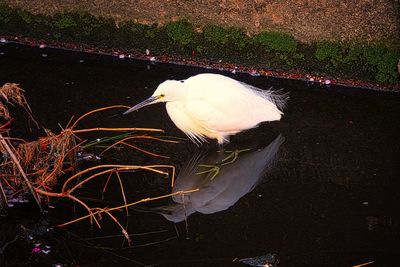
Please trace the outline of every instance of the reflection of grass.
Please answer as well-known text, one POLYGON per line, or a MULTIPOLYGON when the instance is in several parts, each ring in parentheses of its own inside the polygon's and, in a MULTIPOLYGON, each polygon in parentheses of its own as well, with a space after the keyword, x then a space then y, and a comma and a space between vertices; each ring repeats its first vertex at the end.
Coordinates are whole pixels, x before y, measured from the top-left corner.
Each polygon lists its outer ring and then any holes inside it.
POLYGON ((207 170, 195 173, 198 175, 209 173, 210 176, 211 174, 210 180, 212 180, 219 174, 221 167, 227 165, 231 164, 235 162, 239 156, 240 153, 249 151, 251 149, 243 149, 241 150, 227 151, 227 153, 231 153, 226 157, 221 161, 221 162, 214 165, 200 164, 199 167, 209 168, 207 170))

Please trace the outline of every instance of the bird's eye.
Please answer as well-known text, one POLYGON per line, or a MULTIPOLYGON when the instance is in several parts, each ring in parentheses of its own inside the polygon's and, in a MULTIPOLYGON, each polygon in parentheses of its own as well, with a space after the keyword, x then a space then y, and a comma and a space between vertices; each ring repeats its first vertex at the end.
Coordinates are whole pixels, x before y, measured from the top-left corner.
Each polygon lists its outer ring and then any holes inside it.
POLYGON ((160 94, 160 97, 165 97, 165 94, 160 94))

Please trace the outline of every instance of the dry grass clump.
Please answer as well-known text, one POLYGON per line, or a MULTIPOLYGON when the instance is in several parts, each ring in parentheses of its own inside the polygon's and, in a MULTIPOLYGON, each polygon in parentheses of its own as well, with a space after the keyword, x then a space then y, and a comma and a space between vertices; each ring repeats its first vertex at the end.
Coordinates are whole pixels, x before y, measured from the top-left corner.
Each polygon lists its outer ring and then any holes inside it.
MULTIPOLYGON (((172 194, 144 199, 131 203, 127 202, 121 174, 138 170, 147 171, 171 177, 172 185, 175 174, 175 167, 171 165, 131 165, 111 164, 95 166, 81 170, 77 167, 77 152, 83 150, 89 144, 78 135, 88 132, 104 131, 113 132, 140 132, 141 134, 120 135, 123 137, 110 139, 114 142, 103 151, 104 153, 116 147, 125 146, 153 156, 166 158, 166 157, 140 148, 128 142, 138 139, 144 139, 152 141, 177 143, 176 141, 163 139, 146 134, 142 132, 162 132, 162 129, 142 128, 107 128, 101 127, 85 129, 76 129, 78 122, 90 115, 106 110, 120 108, 130 108, 126 106, 113 106, 96 109, 83 115, 73 122, 69 122, 65 129, 58 134, 53 133, 43 127, 45 135, 37 140, 29 142, 9 136, 7 128, 13 121, 6 105, 13 104, 23 107, 29 117, 33 119, 31 110, 24 96, 24 92, 16 83, 7 83, 0 88, 0 95, 4 102, 0 102, 0 119, 6 120, 5 124, 0 124, 0 202, 7 207, 7 197, 4 189, 5 185, 16 194, 30 192, 34 197, 38 205, 42 209, 43 200, 55 198, 67 198, 81 205, 86 210, 87 215, 73 220, 62 225, 66 225, 87 218, 100 227, 101 214, 105 214, 112 219, 121 230, 125 237, 129 242, 129 236, 124 228, 113 215, 112 211, 120 211, 125 209, 128 214, 128 207, 140 203, 167 197, 172 194), (83 185, 99 177, 106 177, 107 181, 103 191, 105 191, 109 180, 113 177, 119 182, 123 204, 116 207, 91 207, 77 196, 76 191, 83 185), (62 189, 54 191, 55 185, 59 185, 62 189)), ((179 192, 174 194, 183 194, 189 192, 179 192)))

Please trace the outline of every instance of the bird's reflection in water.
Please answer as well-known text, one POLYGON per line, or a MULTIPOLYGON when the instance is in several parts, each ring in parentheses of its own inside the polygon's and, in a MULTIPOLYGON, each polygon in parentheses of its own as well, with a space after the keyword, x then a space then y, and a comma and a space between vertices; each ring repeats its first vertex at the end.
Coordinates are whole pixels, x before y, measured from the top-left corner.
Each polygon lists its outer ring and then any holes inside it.
POLYGON ((279 135, 268 145, 260 149, 239 149, 228 151, 222 154, 215 151, 209 151, 205 153, 195 155, 188 161, 179 174, 172 190, 174 192, 189 190, 198 188, 199 191, 184 195, 177 195, 173 197, 174 204, 156 208, 156 211, 162 215, 168 220, 174 222, 180 222, 184 220, 193 213, 198 212, 205 214, 209 214, 225 210, 232 206, 243 196, 254 189, 274 164, 280 147, 284 140, 283 136, 279 135))

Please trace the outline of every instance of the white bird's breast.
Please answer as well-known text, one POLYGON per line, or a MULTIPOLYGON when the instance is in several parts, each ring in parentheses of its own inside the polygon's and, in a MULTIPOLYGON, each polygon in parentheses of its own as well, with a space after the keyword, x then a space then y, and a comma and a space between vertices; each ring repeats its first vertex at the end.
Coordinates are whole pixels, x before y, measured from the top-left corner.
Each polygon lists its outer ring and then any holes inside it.
POLYGON ((166 103, 166 109, 169 116, 175 125, 189 137, 194 143, 199 143, 205 140, 205 136, 204 131, 190 116, 187 111, 184 103, 180 101, 172 101, 166 103))

